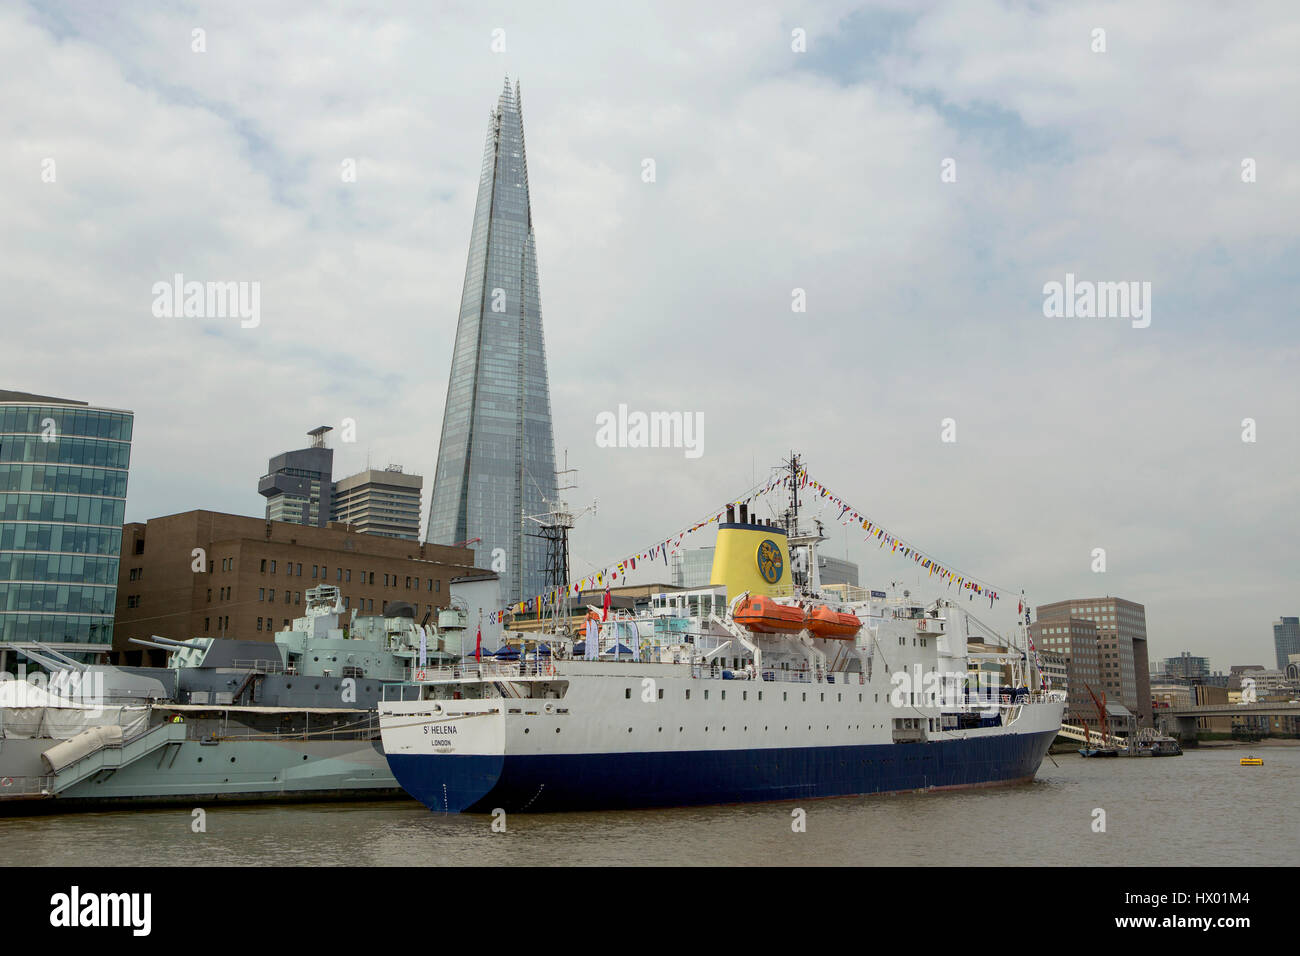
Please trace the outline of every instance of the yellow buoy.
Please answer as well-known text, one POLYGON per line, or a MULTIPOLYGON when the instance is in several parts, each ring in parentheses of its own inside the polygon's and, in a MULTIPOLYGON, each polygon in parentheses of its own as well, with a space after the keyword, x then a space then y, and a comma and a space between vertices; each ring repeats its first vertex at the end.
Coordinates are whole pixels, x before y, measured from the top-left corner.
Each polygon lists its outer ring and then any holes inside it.
POLYGON ((1256 757, 1242 757, 1240 760, 1240 766, 1262 766, 1263 762, 1262 758, 1256 757))

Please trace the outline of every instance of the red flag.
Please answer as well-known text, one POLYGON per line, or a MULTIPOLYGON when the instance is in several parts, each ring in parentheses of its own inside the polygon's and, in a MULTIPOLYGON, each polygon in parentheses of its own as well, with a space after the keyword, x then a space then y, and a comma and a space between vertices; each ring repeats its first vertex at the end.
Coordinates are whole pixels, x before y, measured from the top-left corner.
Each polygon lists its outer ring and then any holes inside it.
POLYGON ((604 590, 603 605, 603 614, 602 621, 607 621, 609 610, 611 606, 611 595, 608 584, 604 590))
POLYGON ((478 628, 476 635, 476 661, 481 661, 481 624, 478 628))

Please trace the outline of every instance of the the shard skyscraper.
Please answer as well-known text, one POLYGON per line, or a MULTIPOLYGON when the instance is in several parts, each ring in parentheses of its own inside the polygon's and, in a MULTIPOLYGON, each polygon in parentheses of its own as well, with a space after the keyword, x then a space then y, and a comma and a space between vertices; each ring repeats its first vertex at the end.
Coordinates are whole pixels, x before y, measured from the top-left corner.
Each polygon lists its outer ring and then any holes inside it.
POLYGON ((438 543, 472 542, 478 566, 499 571, 505 601, 528 601, 545 590, 546 541, 535 536, 539 525, 527 518, 547 512, 556 494, 554 443, 518 83, 511 89, 508 79, 490 118, 461 302, 426 539, 438 543))

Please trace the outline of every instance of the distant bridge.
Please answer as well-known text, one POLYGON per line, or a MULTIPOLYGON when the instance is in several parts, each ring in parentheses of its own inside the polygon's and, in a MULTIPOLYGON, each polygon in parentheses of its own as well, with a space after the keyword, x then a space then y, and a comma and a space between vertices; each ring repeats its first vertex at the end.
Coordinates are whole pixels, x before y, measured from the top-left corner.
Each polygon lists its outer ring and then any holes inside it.
POLYGON ((1154 714, 1158 717, 1185 718, 1216 717, 1250 715, 1275 716, 1300 716, 1300 702, 1258 702, 1247 704, 1217 704, 1161 708, 1156 708, 1154 714))
MULTIPOLYGON (((1282 716, 1300 716, 1300 703, 1290 702, 1257 702, 1249 704, 1212 704, 1154 709, 1154 717, 1158 725, 1174 725, 1183 737, 1194 736, 1197 729, 1195 721, 1199 718, 1259 716, 1275 717, 1282 716)), ((1087 742, 1089 734, 1082 725, 1062 723, 1059 736, 1080 742, 1087 742)), ((1091 729, 1091 739, 1100 740, 1101 734, 1095 729, 1091 729)))
POLYGON ((1158 725, 1167 732, 1174 730, 1182 740, 1193 740, 1197 734, 1197 718, 1242 718, 1250 716, 1277 717, 1287 716, 1300 717, 1300 703, 1290 702, 1256 702, 1245 704, 1217 704, 1195 705, 1154 709, 1154 718, 1158 725))

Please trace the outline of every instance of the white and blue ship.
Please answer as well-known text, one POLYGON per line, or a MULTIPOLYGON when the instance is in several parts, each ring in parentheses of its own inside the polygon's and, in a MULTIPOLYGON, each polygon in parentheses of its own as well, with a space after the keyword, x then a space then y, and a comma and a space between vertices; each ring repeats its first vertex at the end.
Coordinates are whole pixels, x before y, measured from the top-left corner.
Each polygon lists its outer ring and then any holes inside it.
POLYGON ((548 654, 527 653, 513 661, 465 659, 456 665, 427 669, 413 685, 389 689, 379 709, 383 744, 391 771, 403 788, 435 812, 540 812, 722 804, 1005 785, 1032 780, 1060 727, 1065 701, 1036 674, 1023 629, 1003 640, 954 601, 924 601, 849 588, 833 593, 819 587, 816 548, 823 536, 798 530, 796 489, 792 487, 792 507, 781 522, 753 520, 743 507, 720 524, 710 588, 657 594, 646 612, 599 624, 602 653, 579 660, 564 635, 547 635, 548 654))

